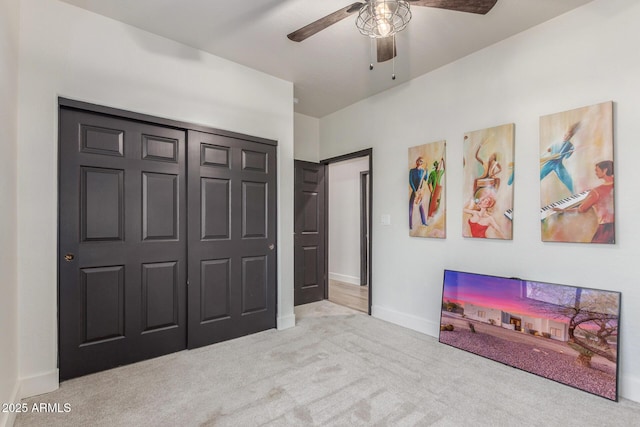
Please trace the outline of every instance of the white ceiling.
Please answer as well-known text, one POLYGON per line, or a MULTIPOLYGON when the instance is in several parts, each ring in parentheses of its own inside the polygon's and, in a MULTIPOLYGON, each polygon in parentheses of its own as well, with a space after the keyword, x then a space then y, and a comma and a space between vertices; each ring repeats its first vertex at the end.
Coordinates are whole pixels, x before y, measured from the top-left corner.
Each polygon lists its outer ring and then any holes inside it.
POLYGON ((406 29, 397 36, 396 80, 392 80, 393 61, 376 64, 373 71, 369 70, 371 42, 355 28, 355 14, 297 44, 286 38, 287 34, 326 15, 351 4, 353 0, 62 0, 69 3, 261 71, 294 83, 295 111, 313 117, 322 117, 360 100, 405 82, 591 1, 587 0, 500 0, 486 16, 425 7, 412 7, 413 18, 406 29))

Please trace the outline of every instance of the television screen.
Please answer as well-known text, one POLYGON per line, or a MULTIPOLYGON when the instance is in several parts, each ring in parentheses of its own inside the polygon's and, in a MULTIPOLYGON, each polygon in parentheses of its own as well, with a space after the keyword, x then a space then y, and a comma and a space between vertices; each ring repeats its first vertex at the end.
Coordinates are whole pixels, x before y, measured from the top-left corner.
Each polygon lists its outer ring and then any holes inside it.
POLYGON ((618 360, 618 333, 620 310, 620 293, 616 292, 455 271, 445 270, 444 275, 439 342, 452 346, 585 391, 614 401, 618 400, 617 372, 618 360))

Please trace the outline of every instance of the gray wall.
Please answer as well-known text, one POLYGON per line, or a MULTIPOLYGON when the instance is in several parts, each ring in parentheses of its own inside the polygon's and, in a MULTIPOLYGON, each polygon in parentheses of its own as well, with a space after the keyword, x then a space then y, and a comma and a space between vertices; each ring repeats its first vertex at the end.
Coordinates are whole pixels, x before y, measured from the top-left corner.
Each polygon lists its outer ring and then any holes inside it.
POLYGON ((302 160, 312 162, 319 162, 319 119, 296 113, 294 116, 294 158, 297 160, 302 160))
MULTIPOLYGON (((3 150, 0 159, 0 326, 0 402, 5 403, 13 402, 17 399, 18 385, 17 294, 18 290, 16 265, 17 239, 16 227, 17 215, 17 179, 16 175, 17 129, 18 44, 18 29, 19 11, 18 0, 2 0, 0 5, 0 146, 3 150)), ((0 413, 0 427, 14 418, 12 414, 0 413)))

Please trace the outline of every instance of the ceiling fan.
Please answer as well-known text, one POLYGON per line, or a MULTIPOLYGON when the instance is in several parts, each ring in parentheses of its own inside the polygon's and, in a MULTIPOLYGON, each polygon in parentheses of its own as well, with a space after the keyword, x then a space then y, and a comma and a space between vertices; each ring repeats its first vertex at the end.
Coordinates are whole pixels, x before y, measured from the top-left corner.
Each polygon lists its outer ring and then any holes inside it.
POLYGON ((493 7, 498 0, 414 0, 396 1, 366 0, 362 2, 355 2, 350 5, 330 14, 287 35, 290 40, 300 42, 336 23, 358 12, 358 18, 356 24, 361 33, 377 40, 377 62, 384 62, 396 57, 395 33, 404 29, 411 17, 409 5, 431 7, 478 14, 487 14, 493 7), (393 19, 399 19, 399 27, 393 29, 393 19), (391 30, 388 28, 391 23, 391 30))

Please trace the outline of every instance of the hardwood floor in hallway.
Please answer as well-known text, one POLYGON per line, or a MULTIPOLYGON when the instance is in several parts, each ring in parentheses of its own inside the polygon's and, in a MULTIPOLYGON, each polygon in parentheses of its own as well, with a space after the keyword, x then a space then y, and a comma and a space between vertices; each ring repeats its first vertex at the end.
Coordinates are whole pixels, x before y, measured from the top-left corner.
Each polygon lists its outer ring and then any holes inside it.
POLYGON ((363 312, 368 313, 369 286, 361 286, 334 280, 329 280, 329 288, 328 297, 329 301, 363 312))

